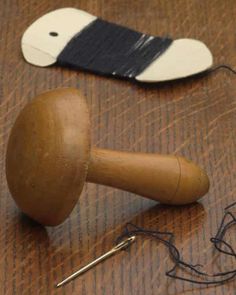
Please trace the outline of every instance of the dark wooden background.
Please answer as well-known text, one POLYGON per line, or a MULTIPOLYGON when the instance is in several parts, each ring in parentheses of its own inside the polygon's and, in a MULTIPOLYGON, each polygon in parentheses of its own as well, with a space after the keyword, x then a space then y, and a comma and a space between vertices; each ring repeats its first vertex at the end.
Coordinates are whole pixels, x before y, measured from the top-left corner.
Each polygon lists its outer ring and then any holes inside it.
MULTIPOLYGON (((236 76, 223 70, 207 75, 149 87, 115 79, 96 76, 92 74, 57 68, 37 68, 26 63, 23 59, 20 48, 20 40, 23 33, 32 21, 49 11, 61 7, 78 7, 107 20, 155 35, 169 35, 175 38, 188 37, 196 38, 205 42, 213 53, 215 64, 226 63, 236 67, 236 0, 130 0, 110 1, 78 0, 9 0, 0 2, 0 269, 0 294, 100 294, 113 295, 190 294, 236 294, 236 284, 235 280, 222 286, 205 288, 167 278, 164 273, 172 264, 164 247, 156 242, 140 238, 127 253, 120 253, 61 289, 55 289, 54 284, 84 264, 112 247, 114 239, 119 235, 125 223, 130 222, 153 229, 173 231, 176 236, 176 243, 185 259, 207 264, 207 269, 212 270, 211 264, 212 260, 225 269, 235 266, 235 261, 218 258, 214 255, 209 239, 215 233, 223 213, 223 207, 236 200, 236 76), (198 204, 177 208, 165 207, 141 197, 118 190, 91 184, 86 185, 76 207, 66 222, 56 228, 44 228, 34 223, 20 213, 10 196, 5 179, 5 153, 8 136, 15 118, 24 105, 40 92, 57 87, 76 86, 84 92, 92 114, 92 142, 98 146, 123 150, 179 154, 194 160, 207 170, 211 183, 210 191, 198 204)), ((235 243, 235 236, 232 231, 228 239, 235 243)))

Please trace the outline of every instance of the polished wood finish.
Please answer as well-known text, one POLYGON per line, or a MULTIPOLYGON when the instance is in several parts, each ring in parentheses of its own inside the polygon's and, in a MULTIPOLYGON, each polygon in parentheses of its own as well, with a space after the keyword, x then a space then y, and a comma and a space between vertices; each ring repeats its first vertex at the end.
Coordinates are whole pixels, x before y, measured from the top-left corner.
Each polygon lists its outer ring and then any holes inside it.
POLYGON ((90 154, 90 122, 88 110, 86 103, 82 95, 75 89, 67 89, 63 89, 50 91, 42 94, 26 105, 18 117, 13 127, 8 145, 6 159, 6 174, 10 190, 16 202, 22 211, 40 223, 46 225, 57 225, 64 221, 74 207, 83 188, 87 173, 90 154))
POLYGON ((209 180, 207 175, 202 169, 192 162, 184 158, 171 155, 167 155, 124 152, 109 150, 103 150, 95 148, 91 152, 90 162, 88 168, 88 181, 122 189, 158 201, 163 204, 176 205, 185 205, 195 202, 207 193, 209 188, 209 180))
MULTIPOLYGON (((58 68, 36 68, 24 62, 20 49, 21 35, 28 25, 40 15, 59 7, 74 6, 106 19, 148 33, 160 35, 168 34, 176 38, 191 37, 204 41, 212 51, 216 63, 228 63, 236 68, 235 41, 236 15, 235 0, 189 0, 173 1, 145 0, 126 1, 63 0, 53 1, 10 0, 0 2, 0 34, 1 38, 0 55, 1 72, 0 93, 0 289, 0 295, 45 294, 68 294, 161 295, 166 294, 203 295, 235 295, 235 281, 217 287, 201 288, 190 283, 167 279, 165 272, 172 264, 163 246, 151 240, 138 238, 129 251, 120 253, 94 268, 80 278, 60 289, 55 289, 54 284, 72 272, 111 248, 114 240, 121 232, 125 223, 129 221, 148 228, 175 232, 176 243, 185 259, 194 263, 207 263, 207 269, 211 271, 211 261, 215 262, 215 269, 235 267, 235 261, 224 257, 214 256, 209 239, 215 233, 223 213, 223 208, 235 199, 236 176, 235 137, 236 117, 236 89, 235 76, 223 70, 218 72, 181 81, 149 86, 134 84, 130 82, 96 76, 90 73, 76 72, 58 68), (79 87, 84 94, 91 112, 92 136, 92 143, 99 147, 134 152, 150 152, 175 154, 189 158, 207 170, 211 184, 209 193, 196 204, 177 208, 161 205, 133 194, 100 185, 90 184, 86 185, 73 212, 63 224, 55 228, 45 228, 31 221, 21 214, 11 197, 7 187, 5 172, 6 146, 10 131, 19 112, 35 95, 57 87, 79 87)), ((227 239, 232 243, 236 242, 233 227, 227 239)))
POLYGON ((102 184, 132 192, 165 204, 176 205, 185 205, 195 202, 207 193, 209 188, 209 178, 202 169, 192 162, 180 157, 168 155, 137 153, 128 153, 91 148, 90 137, 90 120, 85 100, 82 92, 74 88, 59 88, 39 95, 21 111, 12 129, 7 147, 6 162, 6 173, 9 189, 16 202, 23 212, 41 224, 55 226, 63 222, 71 212, 79 197, 86 180, 95 183, 102 184))

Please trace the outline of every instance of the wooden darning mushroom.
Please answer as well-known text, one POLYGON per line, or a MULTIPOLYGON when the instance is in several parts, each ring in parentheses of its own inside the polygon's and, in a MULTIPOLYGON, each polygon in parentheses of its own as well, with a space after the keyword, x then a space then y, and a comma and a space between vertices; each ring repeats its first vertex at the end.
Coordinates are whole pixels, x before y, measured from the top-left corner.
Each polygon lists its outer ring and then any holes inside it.
POLYGON ((39 95, 22 110, 15 123, 11 132, 7 148, 6 165, 7 179, 10 191, 17 204, 25 214, 44 225, 58 225, 66 219, 75 205, 81 193, 85 181, 98 183, 126 190, 166 204, 177 205, 192 203, 208 192, 209 182, 206 173, 193 163, 181 157, 170 155, 149 154, 114 151, 95 148, 91 148, 90 139, 90 125, 89 114, 84 97, 78 90, 68 88, 50 91, 39 95))

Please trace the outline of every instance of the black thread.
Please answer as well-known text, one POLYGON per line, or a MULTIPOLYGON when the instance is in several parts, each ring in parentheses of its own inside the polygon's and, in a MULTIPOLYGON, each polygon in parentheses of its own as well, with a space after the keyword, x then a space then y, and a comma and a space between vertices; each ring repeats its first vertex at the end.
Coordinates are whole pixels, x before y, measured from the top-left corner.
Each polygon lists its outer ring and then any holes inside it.
POLYGON ((133 78, 139 74, 164 52, 172 43, 172 39, 166 38, 155 37, 137 32, 128 28, 99 19, 97 19, 85 27, 82 31, 69 41, 69 42, 57 58, 57 62, 59 65, 82 69, 95 72, 104 75, 111 75, 129 78, 133 78))
MULTIPOLYGON (((117 238, 116 243, 120 242, 125 238, 135 235, 135 236, 140 235, 148 236, 156 239, 164 244, 168 248, 170 256, 175 265, 172 268, 166 272, 166 275, 172 278, 197 284, 204 285, 212 285, 221 284, 231 280, 236 277, 236 268, 224 272, 220 272, 212 274, 202 271, 203 265, 198 264, 194 265, 186 262, 182 259, 179 251, 174 244, 174 234, 170 232, 162 232, 154 230, 150 230, 139 227, 131 223, 127 223, 125 227, 124 232, 117 238), (189 274, 189 271, 192 276, 189 277, 179 276, 176 273, 178 267, 189 274), (201 279, 194 279, 193 276, 197 276, 201 279)), ((223 254, 232 256, 236 258, 236 253, 232 246, 227 242, 224 239, 226 233, 229 228, 236 224, 236 216, 229 209, 236 205, 236 202, 233 203, 225 208, 225 213, 215 236, 210 239, 214 246, 216 250, 223 254), (231 221, 226 222, 227 217, 229 217, 231 221)))
POLYGON ((230 65, 224 64, 219 64, 212 68, 207 71, 209 73, 217 71, 220 69, 225 69, 231 72, 236 75, 236 70, 231 67, 230 65))

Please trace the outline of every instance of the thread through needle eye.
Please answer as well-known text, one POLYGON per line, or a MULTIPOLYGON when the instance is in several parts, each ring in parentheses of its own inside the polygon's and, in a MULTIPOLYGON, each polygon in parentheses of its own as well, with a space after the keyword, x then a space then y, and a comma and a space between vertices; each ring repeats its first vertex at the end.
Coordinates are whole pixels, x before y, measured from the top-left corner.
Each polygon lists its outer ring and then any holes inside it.
POLYGON ((80 269, 56 285, 57 288, 62 286, 75 278, 81 275, 99 263, 103 261, 109 257, 113 255, 117 252, 126 248, 129 247, 132 242, 134 242, 134 241, 136 237, 134 236, 132 236, 124 240, 115 246, 109 251, 104 254, 91 262, 80 269))

